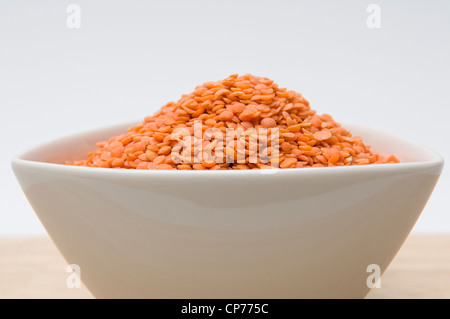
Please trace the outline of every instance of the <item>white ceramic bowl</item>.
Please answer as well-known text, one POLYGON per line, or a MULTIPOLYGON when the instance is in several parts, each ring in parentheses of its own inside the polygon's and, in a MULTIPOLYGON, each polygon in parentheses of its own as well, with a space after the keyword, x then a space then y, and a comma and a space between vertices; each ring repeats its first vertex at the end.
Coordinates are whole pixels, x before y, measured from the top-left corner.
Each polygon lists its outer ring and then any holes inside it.
POLYGON ((72 136, 37 147, 13 159, 12 166, 22 188, 40 220, 68 263, 80 265, 82 281, 97 298, 362 298, 369 292, 367 265, 378 264, 383 272, 388 266, 418 219, 437 181, 443 166, 443 159, 434 151, 410 141, 370 129, 349 125, 344 126, 361 137, 379 153, 396 155, 405 163, 346 167, 287 169, 268 174, 261 170, 241 171, 144 171, 78 167, 56 164, 68 159, 79 159, 95 148, 96 142, 125 131, 128 124, 72 136))

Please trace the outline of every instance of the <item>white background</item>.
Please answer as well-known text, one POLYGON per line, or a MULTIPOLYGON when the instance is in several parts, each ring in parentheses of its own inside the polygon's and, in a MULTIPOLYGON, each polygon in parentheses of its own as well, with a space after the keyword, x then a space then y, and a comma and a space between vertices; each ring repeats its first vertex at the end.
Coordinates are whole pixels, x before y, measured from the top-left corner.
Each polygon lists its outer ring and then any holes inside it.
MULTIPOLYGON (((450 159, 449 131, 450 117, 450 1, 376 1, 381 8, 381 29, 369 29, 366 24, 368 1, 263 1, 259 0, 197 1, 0 1, 0 235, 41 235, 46 233, 23 195, 10 169, 10 160, 13 155, 37 143, 79 131, 142 118, 151 114, 168 101, 177 100, 182 94, 192 91, 197 84, 212 80, 220 80, 234 73, 250 73, 271 78, 282 86, 302 93, 319 113, 329 113, 338 121, 353 122, 385 130, 426 144, 450 159), (66 7, 73 2, 81 6, 81 29, 68 29, 66 7)), ((450 232, 449 196, 450 175, 446 168, 427 206, 413 232, 450 232)))

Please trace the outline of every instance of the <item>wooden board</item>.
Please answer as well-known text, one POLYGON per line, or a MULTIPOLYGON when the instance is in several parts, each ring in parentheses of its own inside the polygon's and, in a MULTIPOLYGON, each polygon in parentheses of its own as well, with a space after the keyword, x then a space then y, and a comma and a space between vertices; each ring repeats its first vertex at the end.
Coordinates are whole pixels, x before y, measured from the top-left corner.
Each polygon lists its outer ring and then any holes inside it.
MULTIPOLYGON (((0 238, 0 298, 94 298, 85 287, 77 288, 67 288, 66 281, 69 275, 66 271, 66 263, 50 239, 43 237, 35 238, 0 238)), ((381 279, 381 288, 373 289, 366 298, 450 298, 450 235, 411 235, 381 279)))

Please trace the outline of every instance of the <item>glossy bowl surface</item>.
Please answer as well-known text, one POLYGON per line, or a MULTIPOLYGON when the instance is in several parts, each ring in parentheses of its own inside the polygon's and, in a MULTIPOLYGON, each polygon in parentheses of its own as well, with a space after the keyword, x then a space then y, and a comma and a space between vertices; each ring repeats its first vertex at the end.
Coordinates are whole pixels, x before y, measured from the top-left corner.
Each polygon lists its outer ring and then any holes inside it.
POLYGON ((95 296, 101 298, 363 298, 369 291, 367 266, 377 264, 384 272, 410 232, 423 209, 437 181, 443 166, 443 159, 435 152, 414 142, 375 130, 352 125, 343 126, 361 137, 379 153, 397 155, 403 163, 378 165, 271 170, 231 171, 144 171, 78 167, 61 165, 66 160, 80 159, 95 148, 95 143, 125 131, 130 123, 63 138, 31 149, 13 159, 12 166, 20 185, 40 220, 68 263, 80 265, 82 281, 95 296))

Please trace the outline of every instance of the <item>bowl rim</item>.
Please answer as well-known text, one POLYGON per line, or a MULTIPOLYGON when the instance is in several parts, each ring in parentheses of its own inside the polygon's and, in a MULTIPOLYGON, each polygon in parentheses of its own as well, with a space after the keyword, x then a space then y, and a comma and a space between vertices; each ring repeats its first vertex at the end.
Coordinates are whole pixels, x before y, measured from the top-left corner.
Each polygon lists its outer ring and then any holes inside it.
POLYGON ((89 135, 97 134, 107 130, 121 129, 134 126, 142 121, 129 121, 121 123, 83 131, 63 136, 29 147, 15 155, 11 160, 11 165, 13 169, 18 166, 26 166, 31 168, 78 175, 90 175, 95 174, 115 176, 119 175, 142 176, 190 175, 201 176, 219 176, 228 175, 232 176, 275 175, 279 176, 289 174, 318 174, 326 173, 335 174, 340 172, 344 172, 348 173, 352 172, 385 171, 411 170, 433 168, 437 169, 435 173, 440 175, 444 162, 444 158, 435 150, 419 142, 415 141, 390 133, 369 127, 351 123, 343 122, 341 127, 349 127, 363 131, 369 131, 376 134, 381 134, 391 136, 402 143, 408 144, 426 153, 430 158, 430 160, 393 163, 328 167, 311 167, 301 168, 273 169, 227 170, 152 170, 118 169, 77 166, 46 162, 27 159, 23 159, 29 154, 41 148, 46 147, 70 138, 74 139, 89 135))

